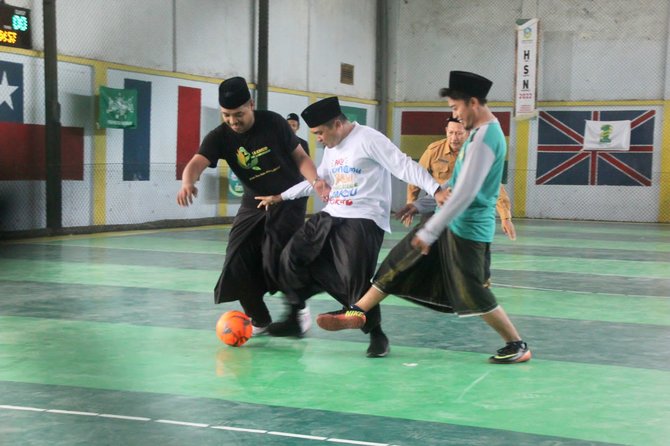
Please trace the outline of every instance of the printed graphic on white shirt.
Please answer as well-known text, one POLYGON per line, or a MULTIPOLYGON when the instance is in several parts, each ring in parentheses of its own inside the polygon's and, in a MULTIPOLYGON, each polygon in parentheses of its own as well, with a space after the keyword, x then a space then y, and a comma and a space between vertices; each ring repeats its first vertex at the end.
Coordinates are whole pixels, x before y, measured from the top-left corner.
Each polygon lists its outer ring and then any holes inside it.
POLYGON ((359 184, 357 176, 362 173, 362 169, 349 165, 346 158, 335 159, 330 171, 333 181, 332 187, 329 199, 329 204, 335 205, 352 206, 358 191, 359 184))

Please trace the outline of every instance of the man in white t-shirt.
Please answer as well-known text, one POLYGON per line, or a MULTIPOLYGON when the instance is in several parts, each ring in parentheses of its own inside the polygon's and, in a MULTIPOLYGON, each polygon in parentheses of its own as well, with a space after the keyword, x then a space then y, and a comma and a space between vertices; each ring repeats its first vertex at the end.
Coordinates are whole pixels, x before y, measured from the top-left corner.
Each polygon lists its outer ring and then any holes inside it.
MULTIPOLYGON (((391 175, 409 183, 417 185, 442 203, 446 197, 446 193, 427 171, 402 152, 385 136, 376 130, 348 120, 342 113, 337 97, 329 97, 307 107, 301 114, 310 130, 326 148, 314 182, 325 181, 331 186, 329 192, 321 197, 328 202, 323 210, 311 217, 291 239, 281 254, 279 276, 281 285, 294 291, 301 301, 291 302, 292 308, 287 320, 269 325, 267 333, 277 336, 302 336, 298 321, 300 308, 304 308, 305 300, 315 294, 326 291, 347 308, 366 290, 375 271, 377 259, 385 231, 390 233, 391 189, 391 175)), ((388 355, 389 343, 381 328, 381 312, 378 306, 367 313, 367 322, 360 328, 371 336, 367 357, 382 357, 388 355)), ((309 195, 314 185, 306 180, 278 195, 255 197, 260 200, 259 207, 269 207, 281 201, 297 199, 309 195)))

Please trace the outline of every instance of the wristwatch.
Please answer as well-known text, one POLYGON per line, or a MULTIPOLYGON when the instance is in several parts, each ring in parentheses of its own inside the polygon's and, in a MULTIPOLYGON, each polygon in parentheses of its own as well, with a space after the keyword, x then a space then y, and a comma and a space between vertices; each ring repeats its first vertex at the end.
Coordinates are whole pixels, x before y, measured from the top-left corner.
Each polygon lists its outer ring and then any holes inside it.
POLYGON ((316 183, 317 182, 321 180, 322 179, 317 176, 311 183, 311 186, 314 187, 316 183))

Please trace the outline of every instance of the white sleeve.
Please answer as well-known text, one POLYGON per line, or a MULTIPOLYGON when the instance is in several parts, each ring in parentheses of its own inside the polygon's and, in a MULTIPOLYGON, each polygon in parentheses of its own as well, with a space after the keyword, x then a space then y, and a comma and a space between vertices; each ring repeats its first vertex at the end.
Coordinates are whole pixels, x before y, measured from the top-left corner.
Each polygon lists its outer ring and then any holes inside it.
POLYGON ((372 140, 365 144, 369 156, 390 172, 391 174, 407 183, 418 186, 432 196, 440 185, 432 177, 426 169, 413 160, 390 141, 387 137, 379 132, 372 140))
MULTIPOLYGON (((300 182, 281 193, 281 197, 284 201, 288 200, 292 200, 308 196, 312 193, 313 189, 312 185, 307 181, 307 180, 303 180, 305 181, 300 182)), ((317 170, 317 176, 326 180, 330 184, 328 176, 328 170, 326 166, 325 159, 325 153, 317 170)))
POLYGON ((306 180, 300 182, 281 193, 281 197, 283 201, 296 199, 308 196, 310 195, 313 189, 312 185, 306 180))
POLYGON ((482 142, 477 143, 473 141, 468 149, 467 155, 463 163, 461 171, 454 185, 451 195, 442 208, 432 217, 426 223, 422 229, 417 232, 417 237, 428 244, 434 243, 452 220, 466 209, 472 202, 481 188, 495 160, 495 155, 491 148, 482 142))

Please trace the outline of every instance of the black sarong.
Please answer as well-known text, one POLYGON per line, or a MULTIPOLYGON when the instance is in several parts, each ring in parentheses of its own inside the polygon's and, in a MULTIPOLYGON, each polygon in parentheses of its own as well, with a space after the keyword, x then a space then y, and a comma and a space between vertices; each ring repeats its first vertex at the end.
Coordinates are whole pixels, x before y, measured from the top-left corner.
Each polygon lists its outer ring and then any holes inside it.
POLYGON ((248 315, 260 326, 271 322, 269 312, 262 299, 266 292, 274 293, 280 289, 278 277, 279 258, 282 250, 294 233, 302 226, 305 217, 307 198, 284 202, 271 206, 268 210, 242 205, 234 220, 229 236, 225 260, 222 272, 215 288, 215 303, 219 303, 239 300, 248 315))
POLYGON ((373 280, 374 286, 385 293, 395 295, 440 312, 456 313, 460 316, 477 315, 491 311, 498 306, 495 296, 485 285, 488 275, 490 258, 486 258, 491 244, 460 238, 448 229, 442 233, 427 255, 423 255, 411 245, 412 240, 422 225, 418 225, 391 250, 382 263, 373 280))
MULTIPOLYGON (((384 232, 372 220, 359 218, 344 218, 334 217, 324 212, 319 212, 311 217, 294 235, 282 253, 280 265, 280 281, 282 289, 287 288, 293 289, 302 301, 320 292, 326 292, 347 307, 356 302, 370 287, 370 280, 374 273, 378 256, 383 240, 384 232)), ((381 323, 381 312, 378 306, 369 313, 363 331, 367 332, 381 323)))

